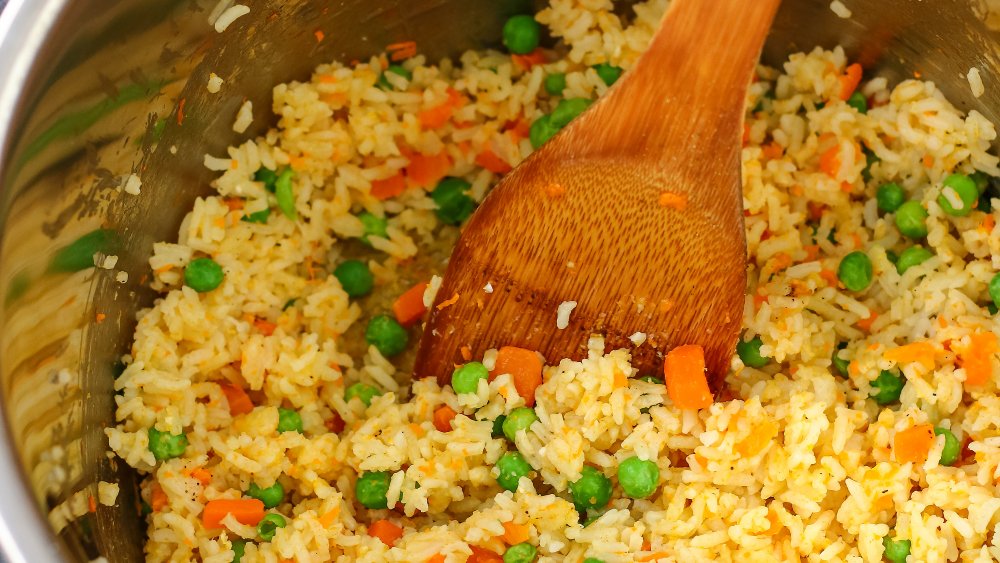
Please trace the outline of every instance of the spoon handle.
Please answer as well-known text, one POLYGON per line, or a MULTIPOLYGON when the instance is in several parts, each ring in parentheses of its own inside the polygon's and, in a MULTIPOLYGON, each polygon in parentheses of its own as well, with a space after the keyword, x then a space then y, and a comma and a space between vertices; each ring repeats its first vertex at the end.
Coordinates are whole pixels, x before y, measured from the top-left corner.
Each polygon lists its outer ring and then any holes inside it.
MULTIPOLYGON (((593 107, 586 117, 568 126, 567 137, 575 131, 586 131, 588 142, 579 144, 568 139, 559 146, 570 148, 585 148, 585 154, 576 153, 568 156, 598 156, 603 153, 621 154, 624 149, 640 158, 661 153, 664 139, 687 138, 692 145, 686 154, 703 154, 717 146, 716 136, 739 137, 747 87, 780 0, 673 0, 650 46, 632 69, 628 80, 623 79, 593 107), (595 145, 593 133, 595 126, 605 132, 595 145), (675 107, 683 107, 686 111, 680 115, 675 107)), ((671 155, 660 155, 669 160, 671 155)))

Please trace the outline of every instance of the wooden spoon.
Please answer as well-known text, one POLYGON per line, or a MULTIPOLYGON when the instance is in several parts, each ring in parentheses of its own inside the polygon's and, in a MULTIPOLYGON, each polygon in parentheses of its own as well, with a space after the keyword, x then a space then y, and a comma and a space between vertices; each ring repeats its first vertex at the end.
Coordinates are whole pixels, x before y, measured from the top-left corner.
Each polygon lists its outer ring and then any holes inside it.
POLYGON ((421 341, 414 372, 417 377, 436 376, 442 384, 448 383, 455 366, 492 348, 515 346, 540 352, 549 363, 584 357, 591 333, 605 334, 606 349, 631 348, 633 365, 644 373, 661 373, 664 353, 676 345, 701 344, 713 390, 717 390, 728 368, 741 325, 746 279, 746 248, 742 204, 740 156, 745 98, 752 72, 780 0, 673 0, 648 50, 605 96, 500 181, 469 221, 453 252, 421 341), (562 302, 576 302, 565 328, 557 328, 557 312, 562 302))

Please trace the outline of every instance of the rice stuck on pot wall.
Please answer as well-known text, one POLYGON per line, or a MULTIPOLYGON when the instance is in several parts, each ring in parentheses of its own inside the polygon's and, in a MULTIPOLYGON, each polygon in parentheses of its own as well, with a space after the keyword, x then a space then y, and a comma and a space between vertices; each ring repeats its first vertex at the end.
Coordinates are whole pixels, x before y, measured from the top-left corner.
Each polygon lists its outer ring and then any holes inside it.
MULTIPOLYGON (((671 371, 696 367, 697 349, 680 351, 664 373, 636 373, 627 351, 607 349, 599 334, 591 338, 586 359, 545 366, 533 351, 506 347, 469 359, 443 388, 433 378, 410 382, 405 366, 457 230, 494 183, 607 90, 636 60, 654 33, 667 1, 649 0, 620 17, 606 0, 554 0, 547 9, 506 23, 505 51, 466 52, 458 61, 428 62, 410 42, 393 45, 367 62, 321 64, 307 81, 277 85, 272 93, 276 123, 266 134, 204 159, 217 176, 214 195, 197 200, 174 241, 157 243, 150 261, 158 301, 140 314, 133 345, 117 384, 117 426, 106 430, 113 451, 145 476, 141 489, 148 561, 616 562, 731 560, 890 561, 989 561, 1000 559, 1000 414, 997 306, 1000 302, 999 158, 989 152, 996 127, 975 110, 962 114, 930 82, 869 77, 839 49, 792 54, 780 69, 758 67, 749 90, 742 154, 749 277, 741 336, 722 395, 703 403, 671 385, 671 371), (537 48, 543 26, 558 41, 554 50, 537 48)), ((249 105, 234 120, 241 131, 254 116, 249 105)))

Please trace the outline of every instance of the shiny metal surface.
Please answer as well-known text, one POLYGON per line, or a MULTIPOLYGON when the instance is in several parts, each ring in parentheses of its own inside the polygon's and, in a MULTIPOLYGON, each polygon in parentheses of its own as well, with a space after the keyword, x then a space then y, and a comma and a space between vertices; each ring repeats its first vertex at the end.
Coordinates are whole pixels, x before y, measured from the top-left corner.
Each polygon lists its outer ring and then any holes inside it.
MULTIPOLYGON (((221 154, 237 137, 230 124, 244 98, 255 102, 254 134, 268 123, 271 85, 304 76, 320 61, 364 59, 394 41, 413 40, 434 60, 474 47, 495 45, 504 15, 527 9, 523 0, 315 0, 244 0, 253 10, 219 35, 206 22, 215 0, 10 0, 0 16, 0 384, 4 428, 0 435, 0 479, 6 485, 0 509, 0 547, 10 562, 87 561, 101 554, 113 562, 142 560, 142 533, 131 473, 107 456, 103 428, 113 423, 113 364, 128 349, 135 311, 153 298, 142 286, 153 241, 174 238, 179 221, 195 197, 206 192, 211 175, 201 164, 204 153, 221 154), (117 234, 103 249, 120 257, 113 269, 53 267, 53 258, 72 241, 99 227, 117 234), (100 480, 122 482, 117 507, 97 507, 56 534, 49 526, 48 512, 68 499, 86 500, 100 480), (143 179, 140 196, 121 192, 122 179, 134 171, 143 179), (211 71, 226 79, 222 94, 210 95, 204 87, 211 71), (129 273, 126 284, 115 280, 119 270, 129 273)), ((934 81, 962 110, 976 109, 995 121, 1000 115, 998 35, 984 23, 995 19, 979 0, 844 0, 855 14, 844 20, 831 13, 828 0, 785 0, 765 51, 764 61, 778 64, 790 51, 841 44, 868 69, 898 80, 916 74, 934 81), (987 94, 973 99, 963 74, 972 66, 981 68, 987 94)))

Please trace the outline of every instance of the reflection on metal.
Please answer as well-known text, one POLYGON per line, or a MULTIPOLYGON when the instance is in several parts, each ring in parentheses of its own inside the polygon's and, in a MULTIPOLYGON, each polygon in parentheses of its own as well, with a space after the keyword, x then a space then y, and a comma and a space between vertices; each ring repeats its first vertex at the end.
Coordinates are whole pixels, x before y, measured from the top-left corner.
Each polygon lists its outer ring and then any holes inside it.
MULTIPOLYGON (((107 456, 103 428, 113 423, 113 371, 117 357, 127 352, 136 310, 153 298, 144 288, 152 242, 172 238, 194 198, 206 192, 212 176, 200 165, 205 152, 220 156, 237 138, 230 127, 240 105, 249 98, 258 110, 254 125, 242 138, 257 134, 266 125, 272 84, 304 77, 320 61, 365 59, 390 43, 412 39, 432 61, 473 47, 494 46, 504 17, 530 8, 530 0, 343 0, 339 2, 246 0, 252 11, 218 35, 206 20, 216 0, 12 0, 0 16, 0 325, 0 389, 6 433, 0 434, 0 478, 7 484, 0 508, 0 544, 11 563, 58 560, 87 561, 100 554, 113 562, 142 560, 142 528, 130 473, 107 456), (123 482, 117 505, 83 515, 54 539, 44 516, 79 490, 94 493, 99 480, 123 482), (97 228, 115 232, 114 244, 78 245, 76 256, 65 256, 66 247, 97 228), (119 256, 113 269, 89 267, 86 252, 119 256), (143 181, 139 196, 122 191, 124 179, 133 172, 143 181), (225 80, 221 93, 210 94, 205 86, 212 71, 225 80), (116 280, 119 271, 128 272, 126 284, 116 280)), ((934 81, 961 109, 977 109, 993 121, 1000 117, 1000 88, 989 79, 1000 74, 996 37, 983 22, 995 20, 994 0, 866 1, 852 6, 853 18, 841 20, 830 9, 828 0, 785 0, 765 52, 764 61, 778 64, 790 51, 842 44, 867 67, 896 81, 915 74, 934 81), (987 80, 986 94, 976 101, 962 76, 972 65, 980 68, 987 80)))

